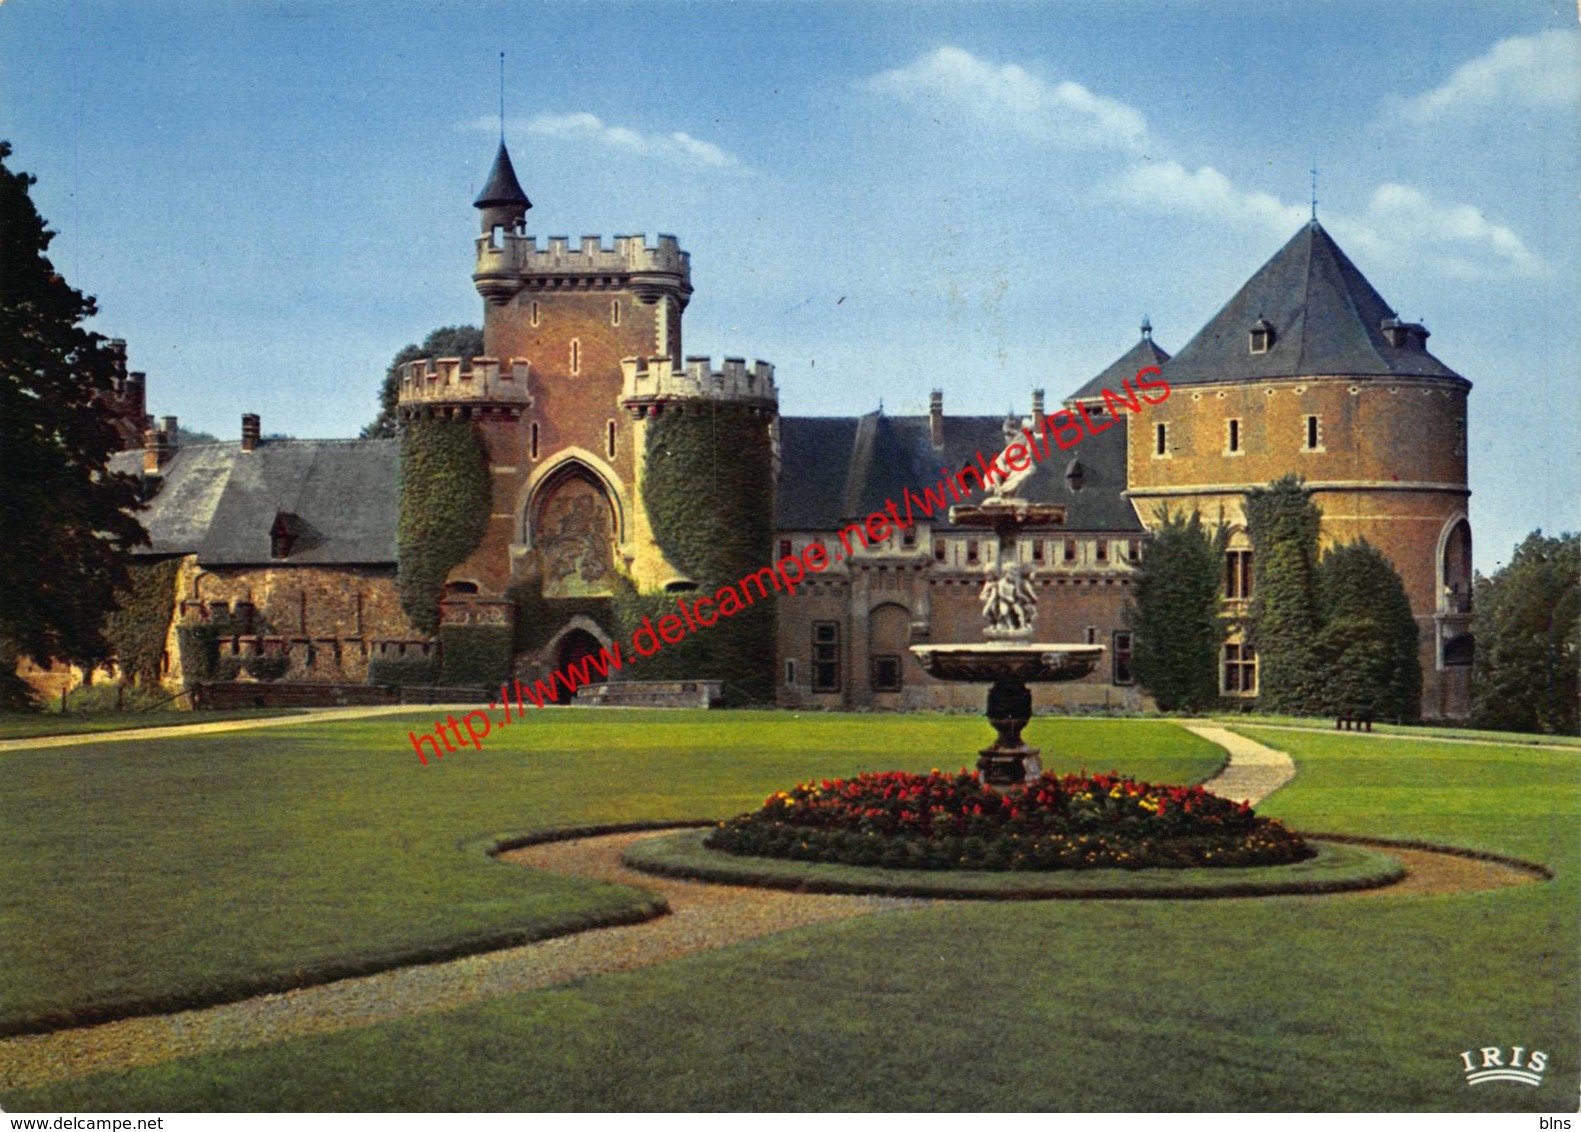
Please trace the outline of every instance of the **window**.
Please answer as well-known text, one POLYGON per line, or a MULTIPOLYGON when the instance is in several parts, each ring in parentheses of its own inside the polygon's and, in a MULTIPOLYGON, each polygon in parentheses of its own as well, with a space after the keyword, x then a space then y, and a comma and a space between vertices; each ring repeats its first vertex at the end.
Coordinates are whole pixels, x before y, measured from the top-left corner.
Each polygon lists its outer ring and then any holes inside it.
POLYGON ((1098 631, 1095 626, 1087 626, 1085 632, 1085 644, 1092 645, 1097 643, 1097 635, 1098 631))
POLYGON ((902 690, 902 680, 900 658, 895 655, 876 655, 871 659, 872 669, 871 678, 873 692, 898 692, 902 690))
POLYGON ((621 319, 621 305, 619 300, 613 300, 611 304, 611 325, 619 327, 621 319))
POLYGON ((1230 453, 1236 453, 1241 451, 1240 420, 1235 418, 1227 419, 1226 451, 1230 453))
POLYGON ((1319 417, 1315 415, 1309 415, 1305 416, 1304 450, 1318 450, 1320 440, 1319 417))
POLYGON ((1167 444, 1168 440, 1166 423, 1157 423, 1155 427, 1155 456, 1165 456, 1167 453, 1167 444))
POLYGON ((1068 564, 1076 562, 1076 540, 1069 538, 1064 540, 1063 557, 1063 561, 1068 564))
POLYGON ((796 681, 796 662, 794 658, 786 658, 784 672, 784 682, 788 685, 793 685, 796 681))
POLYGON ((1253 573, 1252 568, 1253 554, 1252 550, 1235 550, 1226 552, 1224 584, 1224 598, 1234 600, 1245 600, 1250 598, 1252 594, 1253 573))
POLYGON ((779 541, 779 555, 781 559, 791 557, 793 553, 793 544, 791 539, 783 539, 779 541))
POLYGON ((532 422, 530 429, 530 458, 536 460, 539 455, 539 426, 537 422, 532 422))
POLYGON ((908 528, 903 531, 902 538, 902 546, 906 549, 911 549, 915 548, 917 541, 916 534, 914 528, 908 528))
POLYGON ((536 327, 540 325, 540 304, 536 301, 531 301, 529 309, 529 322, 531 326, 536 327))
POLYGON ((937 562, 944 562, 946 559, 946 544, 944 540, 939 539, 934 541, 934 557, 937 562))
POLYGON ((571 339, 569 346, 569 370, 572 375, 578 375, 580 372, 580 343, 579 339, 571 339))
POLYGON ((1045 559, 1045 544, 1044 540, 1034 540, 1032 548, 1032 560, 1036 563, 1042 563, 1045 559))
POLYGON ((1115 631, 1112 636, 1112 682, 1117 685, 1130 685, 1135 681, 1131 669, 1132 647, 1132 633, 1128 631, 1115 631))
POLYGON ((815 622, 812 627, 813 687, 814 692, 839 692, 841 687, 841 667, 839 637, 839 624, 835 622, 815 622))
POLYGON ((977 540, 969 540, 967 544, 967 562, 970 564, 976 564, 979 560, 979 545, 977 540))
POLYGON ((1266 354, 1274 343, 1276 337, 1273 326, 1265 319, 1260 318, 1250 331, 1249 340, 1249 347, 1252 354, 1266 354))
POLYGON ((1224 644, 1223 678, 1222 689, 1225 693, 1256 694, 1256 658, 1254 648, 1250 644, 1224 644))
POLYGON ((1141 554, 1140 555, 1141 541, 1138 539, 1131 539, 1127 541, 1127 552, 1126 556, 1129 563, 1136 564, 1140 562, 1141 554))
POLYGON ((1104 539, 1098 539, 1095 543, 1095 561, 1101 563, 1106 563, 1108 560, 1108 541, 1104 539))
POLYGON ((1454 451, 1454 455, 1462 455, 1466 454, 1467 432, 1466 420, 1460 417, 1456 422, 1456 439, 1454 451))
POLYGON ((611 459, 616 455, 616 422, 611 418, 607 423, 607 439, 606 444, 607 454, 611 459))

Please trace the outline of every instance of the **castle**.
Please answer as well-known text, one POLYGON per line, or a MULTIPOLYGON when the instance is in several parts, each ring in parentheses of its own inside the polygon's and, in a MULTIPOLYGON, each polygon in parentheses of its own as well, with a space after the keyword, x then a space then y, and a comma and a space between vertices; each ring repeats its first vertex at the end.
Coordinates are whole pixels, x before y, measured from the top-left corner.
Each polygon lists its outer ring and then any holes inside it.
MULTIPOLYGON (((937 391, 926 416, 781 417, 772 365, 685 356, 681 322, 692 294, 688 257, 673 236, 539 241, 525 233, 529 203, 502 142, 477 207, 481 221, 473 278, 484 303, 485 357, 415 361, 401 372, 398 413, 405 430, 433 420, 469 421, 488 468, 483 537, 447 574, 438 634, 414 626, 398 599, 399 441, 264 441, 257 416, 243 416, 241 442, 178 447, 173 417, 129 440, 115 466, 150 478, 149 559, 169 563, 173 610, 161 674, 172 686, 195 677, 180 631, 208 625, 223 680, 270 656, 289 681, 360 684, 410 661, 440 677, 446 632, 487 627, 508 635, 514 672, 541 675, 609 644, 631 603, 729 580, 821 541, 893 499, 1003 448, 1005 419, 948 415, 937 391)), ((1084 681, 1038 688, 1040 706, 1141 708, 1123 613, 1131 577, 1164 510, 1195 510, 1231 530, 1223 584, 1232 631, 1220 662, 1225 696, 1254 697, 1258 662, 1240 634, 1253 572, 1241 514, 1242 492, 1294 471, 1304 477, 1323 513, 1324 545, 1365 537, 1396 565, 1420 626, 1424 717, 1463 718, 1469 710, 1471 539, 1467 517, 1466 418, 1469 383, 1427 352, 1425 328, 1400 320, 1315 219, 1295 234, 1173 358, 1143 328, 1138 342, 1062 401, 1094 423, 1076 447, 1038 465, 1020 494, 1066 508, 1063 526, 1028 532, 1018 552, 1040 600, 1039 637, 1107 646, 1106 662, 1084 681), (1102 394, 1158 365, 1172 396, 1138 416, 1111 414, 1102 394)), ((752 700, 793 708, 980 708, 982 689, 936 682, 909 659, 909 645, 980 639, 979 588, 996 555, 995 540, 924 518, 850 554, 741 629, 751 638, 672 658, 681 677, 693 662, 752 700)), ((124 380, 128 415, 142 419, 142 375, 124 380)), ((1047 407, 1035 391, 1024 424, 1040 430, 1047 407)))

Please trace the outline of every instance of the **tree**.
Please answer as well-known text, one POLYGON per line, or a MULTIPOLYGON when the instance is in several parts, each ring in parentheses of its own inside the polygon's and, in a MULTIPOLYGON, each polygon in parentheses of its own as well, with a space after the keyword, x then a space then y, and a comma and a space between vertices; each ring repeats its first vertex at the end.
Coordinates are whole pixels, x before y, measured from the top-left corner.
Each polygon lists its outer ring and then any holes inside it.
POLYGON ((1227 628, 1220 615, 1220 579, 1228 535, 1227 529, 1207 530, 1198 513, 1171 516, 1166 510, 1146 549, 1141 567, 1133 576, 1125 622, 1134 634, 1132 665, 1138 681, 1164 711, 1200 711, 1213 703, 1218 695, 1217 659, 1227 628))
POLYGON ((430 332, 421 345, 409 344, 400 350, 389 365, 380 390, 380 411, 374 420, 361 431, 362 438, 389 438, 397 435, 397 406, 401 366, 418 359, 444 357, 459 357, 465 363, 484 352, 483 333, 479 328, 467 325, 441 327, 430 332))
POLYGON ((1419 717, 1422 682, 1419 646, 1420 632, 1403 583, 1390 561, 1378 550, 1363 540, 1325 551, 1314 577, 1322 625, 1315 648, 1326 676, 1324 710, 1333 713, 1367 710, 1382 718, 1414 722, 1419 717))
POLYGON ((1474 590, 1477 638, 1473 672, 1473 714, 1480 725, 1503 730, 1576 734, 1581 716, 1581 688, 1578 684, 1581 656, 1581 535, 1573 533, 1547 538, 1540 530, 1532 532, 1518 547, 1510 562, 1491 577, 1477 576, 1474 590))
POLYGON ((1321 514, 1299 477, 1290 474, 1264 488, 1253 488, 1246 493, 1245 512, 1248 535, 1254 547, 1254 581, 1247 634, 1258 655, 1259 707, 1268 711, 1293 714, 1315 714, 1324 708, 1324 670, 1316 645, 1321 623, 1314 582, 1321 514))
MULTIPOLYGON (((44 665, 59 660, 88 665, 107 659, 110 649, 102 631, 105 619, 128 580, 126 557, 132 547, 148 543, 147 535, 135 516, 139 492, 136 477, 109 472, 108 461, 120 445, 108 399, 114 390, 115 360, 104 338, 80 325, 97 312, 95 301, 68 286, 45 254, 53 237, 29 197, 33 176, 5 168, 11 145, 0 141, 0 451, 6 489, 0 493, 0 668, 9 674, 22 655, 44 665)), ((13 696, 18 683, 5 681, 6 695, 13 696)))

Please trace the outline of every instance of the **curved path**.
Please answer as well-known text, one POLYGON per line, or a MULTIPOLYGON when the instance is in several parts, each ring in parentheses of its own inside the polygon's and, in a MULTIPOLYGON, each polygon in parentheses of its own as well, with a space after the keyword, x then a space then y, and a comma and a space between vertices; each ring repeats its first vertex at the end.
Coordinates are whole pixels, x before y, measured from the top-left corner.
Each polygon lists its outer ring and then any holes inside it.
POLYGON ((1207 724, 1180 724, 1184 729, 1225 749, 1227 756, 1226 765, 1215 775, 1202 784, 1214 793, 1233 800, 1255 805, 1292 780, 1296 774, 1296 767, 1288 755, 1218 726, 1207 724))
MULTIPOLYGON (((602 974, 625 971, 815 923, 928 905, 935 901, 865 896, 816 895, 672 880, 626 869, 620 853, 635 839, 671 832, 663 830, 546 843, 502 854, 501 861, 638 887, 663 895, 672 913, 642 924, 603 928, 446 962, 408 967, 207 1008, 125 1020, 45 1034, 0 1039, 0 1090, 82 1076, 99 1070, 134 1068, 210 1051, 258 1046, 317 1033, 364 1026, 602 974)), ((1356 896, 1474 891, 1533 881, 1534 876, 1512 866, 1422 850, 1388 847, 1410 870, 1402 883, 1356 896)), ((1261 798, 1293 776, 1288 758, 1216 727, 1190 728, 1228 749, 1229 762, 1210 784, 1261 798), (1243 743, 1267 753, 1254 759, 1243 743)))

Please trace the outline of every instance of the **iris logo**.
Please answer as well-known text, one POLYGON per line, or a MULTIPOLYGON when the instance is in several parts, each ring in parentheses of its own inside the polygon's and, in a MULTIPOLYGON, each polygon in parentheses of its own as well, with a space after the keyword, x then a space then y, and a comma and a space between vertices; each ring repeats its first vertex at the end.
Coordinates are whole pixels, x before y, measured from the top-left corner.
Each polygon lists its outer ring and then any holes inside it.
POLYGON ((1542 1051, 1532 1051, 1528 1058, 1526 1047, 1516 1046, 1511 1048, 1507 1058, 1502 1047, 1483 1047, 1479 1050, 1462 1051, 1459 1056, 1463 1064, 1466 1082, 1469 1087, 1495 1081, 1508 1081, 1541 1086, 1549 1055, 1542 1051))

